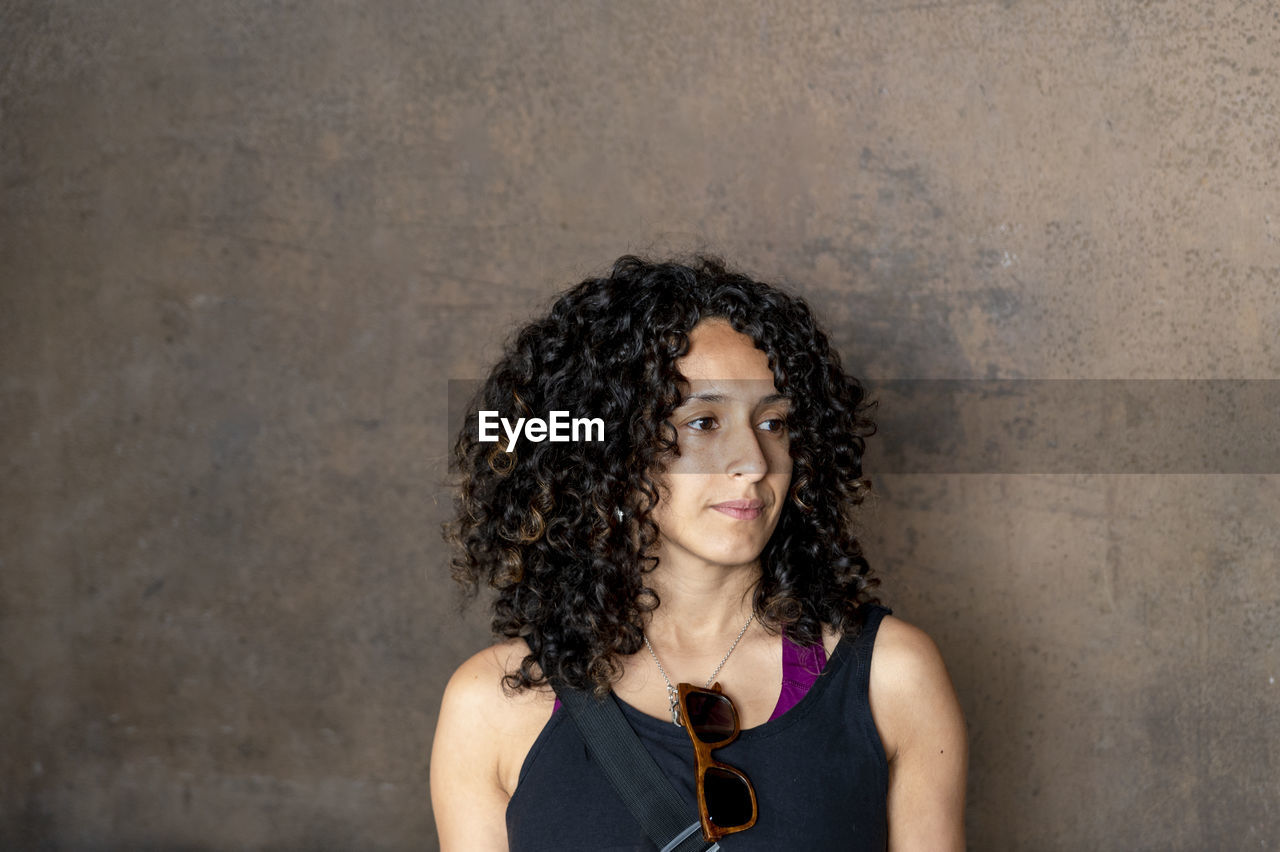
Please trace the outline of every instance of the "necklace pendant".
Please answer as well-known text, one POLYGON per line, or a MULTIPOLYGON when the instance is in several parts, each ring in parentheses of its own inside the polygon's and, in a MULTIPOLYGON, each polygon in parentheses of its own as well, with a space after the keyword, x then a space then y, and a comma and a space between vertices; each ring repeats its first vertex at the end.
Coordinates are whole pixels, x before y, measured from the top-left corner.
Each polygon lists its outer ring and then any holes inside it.
POLYGON ((680 719, 679 710, 678 691, 673 685, 668 684, 667 688, 670 710, 672 717, 673 724, 677 726, 682 726, 680 719))

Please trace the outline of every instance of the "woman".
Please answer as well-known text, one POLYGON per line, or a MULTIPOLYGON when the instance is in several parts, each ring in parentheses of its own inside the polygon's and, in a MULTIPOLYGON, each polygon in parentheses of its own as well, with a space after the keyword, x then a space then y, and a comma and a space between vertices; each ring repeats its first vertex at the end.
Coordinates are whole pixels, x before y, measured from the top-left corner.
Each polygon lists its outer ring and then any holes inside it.
POLYGON ((693 745, 673 720, 672 693, 676 683, 719 684, 736 708, 742 735, 714 755, 749 777, 759 802, 755 825, 720 840, 722 849, 962 850, 966 745, 963 719, 939 653, 927 636, 880 608, 870 593, 875 584, 852 529, 851 509, 862 501, 862 439, 873 431, 861 385, 848 375, 803 301, 702 258, 688 265, 622 257, 607 276, 586 281, 559 297, 546 317, 523 328, 490 374, 477 407, 509 418, 547 418, 552 411, 603 422, 603 440, 489 442, 465 428, 455 447, 463 478, 452 537, 460 547, 454 576, 472 589, 483 583, 497 590, 492 626, 503 641, 464 662, 446 688, 431 758, 432 803, 443 850, 656 849, 592 759, 552 687, 609 692, 648 751, 696 814, 693 745))

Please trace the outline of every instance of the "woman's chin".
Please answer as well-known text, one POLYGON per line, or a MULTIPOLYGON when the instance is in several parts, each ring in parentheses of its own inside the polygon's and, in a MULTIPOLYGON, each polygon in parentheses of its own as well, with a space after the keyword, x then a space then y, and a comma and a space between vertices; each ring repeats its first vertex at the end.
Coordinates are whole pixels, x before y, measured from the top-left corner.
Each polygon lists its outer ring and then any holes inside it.
POLYGON ((752 548, 728 548, 705 554, 703 558, 708 563, 727 569, 751 567, 757 567, 761 549, 752 548))

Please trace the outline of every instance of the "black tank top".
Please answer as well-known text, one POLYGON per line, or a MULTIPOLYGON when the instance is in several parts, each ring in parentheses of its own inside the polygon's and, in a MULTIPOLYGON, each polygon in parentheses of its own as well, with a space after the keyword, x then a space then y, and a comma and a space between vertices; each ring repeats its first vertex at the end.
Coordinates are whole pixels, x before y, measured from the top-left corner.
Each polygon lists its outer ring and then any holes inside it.
MULTIPOLYGON (((889 767, 868 703, 869 670, 876 632, 887 609, 872 606, 857 638, 842 638, 811 690, 785 714, 743 732, 735 742, 714 752, 714 758, 743 770, 756 789, 759 815, 755 827, 720 840, 724 852, 792 850, 856 852, 887 849, 886 800, 889 767)), ((655 848, 591 758, 569 713, 559 708, 540 733, 527 756, 505 815, 510 852, 655 852, 655 848)), ((686 799, 691 822, 697 819, 693 749, 683 729, 647 715, 611 696, 678 793, 686 799)))

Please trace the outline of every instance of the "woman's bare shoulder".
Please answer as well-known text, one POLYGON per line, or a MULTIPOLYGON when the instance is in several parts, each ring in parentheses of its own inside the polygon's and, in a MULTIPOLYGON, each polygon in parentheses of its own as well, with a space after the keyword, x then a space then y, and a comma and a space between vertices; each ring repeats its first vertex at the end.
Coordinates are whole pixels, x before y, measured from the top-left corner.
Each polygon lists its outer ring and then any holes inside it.
POLYGON ((528 651, 526 643, 517 639, 493 645, 465 660, 451 676, 442 699, 431 756, 431 786, 433 807, 442 849, 506 849, 504 816, 507 803, 514 792, 525 756, 550 717, 555 694, 547 687, 513 691, 503 683, 506 675, 517 670, 528 651))
POLYGON ((878 660, 886 672, 904 676, 921 675, 922 671, 942 664, 942 657, 937 645, 925 631, 894 615, 885 615, 878 628, 874 646, 873 667, 878 660))
POLYGON ((460 737, 470 742, 471 759, 478 759, 491 766, 508 793, 514 789, 515 780, 527 749, 550 716, 555 700, 554 692, 547 686, 513 690, 506 684, 505 677, 518 669, 530 650, 522 639, 512 639, 491 646, 475 654, 460 665, 446 687, 441 706, 440 726, 445 737, 460 737))
POLYGON ((524 640, 516 638, 493 645, 475 654, 462 663, 452 675, 446 687, 441 710, 458 711, 472 717, 484 719, 496 724, 515 722, 527 714, 530 709, 545 705, 548 712, 555 695, 549 687, 532 688, 516 691, 509 688, 505 680, 508 675, 518 670, 530 650, 524 640))
POLYGON ((876 635, 870 675, 871 707, 890 759, 901 746, 923 730, 964 728, 953 686, 938 646, 925 631, 895 616, 885 616, 876 635))
POLYGON ((452 692, 463 698, 487 698, 490 687, 501 687, 502 680, 507 674, 516 670, 530 650, 523 639, 516 638, 497 643, 476 653, 466 660, 455 670, 446 689, 446 696, 452 692))
POLYGON ((872 713, 890 764, 890 783, 887 803, 890 844, 893 849, 963 850, 965 846, 963 819, 968 748, 963 714, 937 644, 922 630, 895 617, 886 616, 876 635, 870 674, 870 701, 872 713))

